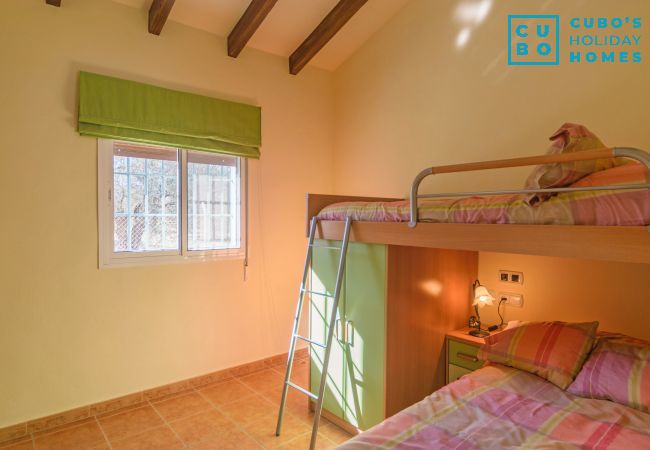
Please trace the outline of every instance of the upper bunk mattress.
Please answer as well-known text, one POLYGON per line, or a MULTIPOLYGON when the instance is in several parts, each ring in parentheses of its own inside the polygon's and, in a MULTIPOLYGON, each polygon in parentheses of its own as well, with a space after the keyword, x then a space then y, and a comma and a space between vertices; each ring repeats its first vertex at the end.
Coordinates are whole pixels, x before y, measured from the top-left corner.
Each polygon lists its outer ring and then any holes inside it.
MULTIPOLYGON (((418 201, 419 221, 439 223, 496 224, 598 225, 603 226, 641 226, 650 224, 650 189, 632 189, 630 190, 611 190, 568 192, 559 194, 542 201, 532 202, 529 195, 499 195, 456 198, 422 199, 418 201)), ((322 220, 344 220, 349 216, 356 221, 391 222, 409 222, 409 200, 389 202, 345 202, 332 204, 324 208, 317 216, 322 220)), ((571 185, 571 187, 620 185, 627 184, 642 184, 648 182, 648 174, 642 164, 625 164, 625 165, 594 173, 571 185)))
POLYGON ((606 400, 587 399, 572 395, 536 375, 501 365, 490 365, 466 375, 340 446, 342 450, 383 449, 502 449, 527 448, 564 449, 650 449, 650 414, 606 400))

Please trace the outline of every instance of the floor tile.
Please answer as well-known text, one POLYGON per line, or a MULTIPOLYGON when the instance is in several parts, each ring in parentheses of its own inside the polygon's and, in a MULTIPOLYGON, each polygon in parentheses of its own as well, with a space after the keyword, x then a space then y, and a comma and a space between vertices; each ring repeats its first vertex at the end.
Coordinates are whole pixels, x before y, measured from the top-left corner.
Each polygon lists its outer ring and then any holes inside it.
POLYGON ((284 379, 283 375, 273 369, 265 369, 246 376, 241 377, 238 379, 252 389, 258 391, 271 389, 280 387, 281 389, 284 379))
POLYGON ((169 424, 182 440, 183 442, 188 444, 200 442, 213 437, 228 433, 228 430, 236 428, 235 424, 218 411, 212 410, 174 421, 169 424))
MULTIPOLYGON (((307 433, 293 439, 288 442, 281 445, 277 448, 284 450, 304 450, 308 449, 310 444, 311 438, 311 433, 307 433)), ((319 432, 316 443, 316 450, 327 450, 332 449, 336 447, 336 445, 326 437, 319 432)))
POLYGON ((98 419, 109 441, 113 441, 120 440, 133 435, 138 434, 146 430, 164 425, 164 422, 151 406, 145 406, 145 407, 129 410, 113 415, 102 417, 98 419))
MULTIPOLYGON (((305 395, 293 389, 288 389, 287 399, 285 405, 285 410, 300 419, 306 424, 311 425, 313 421, 313 413, 310 412, 308 406, 309 402, 309 398, 305 395)), ((262 396, 274 404, 279 408, 282 393, 282 389, 278 388, 273 390, 262 392, 262 396)))
POLYGON ((114 450, 172 450, 184 448, 184 445, 168 426, 165 425, 148 430, 142 433, 136 434, 121 440, 111 440, 111 445, 114 450))
POLYGON ((325 436, 330 440, 336 444, 341 444, 345 442, 353 437, 351 434, 334 424, 323 419, 319 428, 319 432, 325 436))
POLYGON ((93 449, 106 443, 103 433, 95 421, 89 421, 80 425, 62 429, 53 433, 45 434, 38 436, 35 440, 35 448, 38 450, 55 449, 93 449))
POLYGON ((238 401, 256 394, 252 389, 237 379, 231 380, 211 385, 200 389, 200 392, 207 398, 216 405, 222 405, 236 401, 238 401))
POLYGON ((154 407, 166 421, 172 421, 214 408, 205 398, 195 392, 190 392, 188 393, 180 394, 152 404, 154 407))
POLYGON ((233 428, 229 428, 215 436, 189 446, 194 450, 210 450, 214 449, 223 450, 260 450, 264 448, 249 436, 240 430, 233 428))
POLYGON ((31 437, 21 438, 10 443, 8 442, 0 443, 0 450, 33 450, 33 445, 31 437))
POLYGON ((257 441, 267 448, 275 448, 301 435, 309 432, 310 428, 303 422, 286 413, 283 418, 282 432, 280 436, 275 435, 277 420, 277 416, 266 416, 258 420, 252 422, 243 427, 245 431, 257 441))
POLYGON ((277 416, 279 405, 273 404, 260 395, 256 395, 239 401, 220 406, 220 410, 236 423, 239 425, 244 426, 267 416, 277 416))
MULTIPOLYGON (((308 386, 309 382, 309 360, 300 360, 296 359, 293 364, 291 377, 291 381, 299 385, 304 386, 308 386)), ((273 370, 281 374, 282 377, 284 377, 286 372, 286 366, 286 365, 273 367, 273 370)))

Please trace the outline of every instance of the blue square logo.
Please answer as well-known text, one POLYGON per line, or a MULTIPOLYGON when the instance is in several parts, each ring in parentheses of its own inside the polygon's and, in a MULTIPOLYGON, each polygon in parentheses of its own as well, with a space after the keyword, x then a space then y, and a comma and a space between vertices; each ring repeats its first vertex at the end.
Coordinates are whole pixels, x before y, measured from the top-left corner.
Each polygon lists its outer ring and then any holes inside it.
POLYGON ((508 65, 559 65, 560 23, 558 15, 508 15, 508 65))

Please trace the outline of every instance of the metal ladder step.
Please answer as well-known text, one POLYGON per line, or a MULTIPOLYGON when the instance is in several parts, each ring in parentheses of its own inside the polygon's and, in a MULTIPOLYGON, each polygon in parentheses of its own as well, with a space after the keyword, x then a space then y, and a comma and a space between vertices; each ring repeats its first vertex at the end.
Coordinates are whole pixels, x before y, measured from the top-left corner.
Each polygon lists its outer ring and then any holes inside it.
POLYGON ((318 399, 318 396, 307 390, 291 382, 287 382, 287 385, 295 389, 313 399, 316 400, 318 399))
POLYGON ((314 248, 326 249, 331 250, 341 250, 341 247, 337 246, 331 246, 315 245, 311 244, 313 245, 309 245, 309 247, 314 248))
POLYGON ((325 344, 315 341, 304 336, 297 334, 293 334, 294 338, 300 339, 304 341, 314 345, 325 349, 327 347, 325 344))
POLYGON ((329 294, 318 292, 306 289, 301 289, 301 292, 311 294, 309 295, 314 295, 331 298, 334 298, 334 296, 329 294))

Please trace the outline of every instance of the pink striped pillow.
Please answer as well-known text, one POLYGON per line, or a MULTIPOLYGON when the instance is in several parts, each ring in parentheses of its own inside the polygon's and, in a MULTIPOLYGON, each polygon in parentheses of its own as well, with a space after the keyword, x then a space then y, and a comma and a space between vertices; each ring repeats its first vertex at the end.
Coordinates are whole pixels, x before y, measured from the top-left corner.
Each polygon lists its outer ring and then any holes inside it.
POLYGON ((599 338, 597 346, 588 359, 572 384, 568 387, 568 392, 582 397, 609 400, 646 412, 650 412, 650 342, 619 335, 599 338))
MULTIPOLYGON (((608 169, 625 163, 626 159, 618 158, 605 158, 605 159, 549 164, 535 167, 528 177, 525 184, 526 189, 548 188, 568 186, 586 176, 598 171, 608 169)), ((564 123, 549 139, 553 142, 547 153, 548 155, 569 153, 606 148, 605 144, 594 134, 584 126, 571 123, 564 123)), ((552 194, 533 194, 530 200, 531 204, 549 198, 552 194)))
POLYGON ((485 345, 481 347, 478 353, 478 359, 506 365, 530 372, 544 378, 563 389, 567 388, 581 368, 589 353, 592 349, 595 341, 598 322, 580 323, 550 322, 530 322, 485 338, 485 345))

